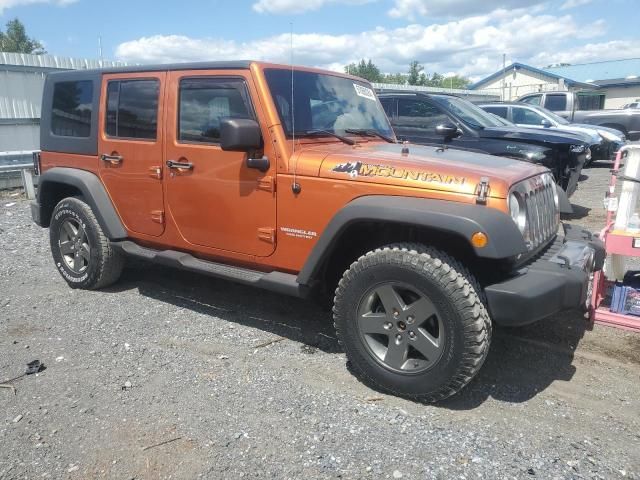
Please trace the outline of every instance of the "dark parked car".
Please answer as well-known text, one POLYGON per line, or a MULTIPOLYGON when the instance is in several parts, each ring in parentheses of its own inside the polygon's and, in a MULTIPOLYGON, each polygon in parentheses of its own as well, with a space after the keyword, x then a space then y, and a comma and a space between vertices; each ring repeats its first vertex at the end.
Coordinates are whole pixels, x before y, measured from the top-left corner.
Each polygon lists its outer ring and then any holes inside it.
MULTIPOLYGON (((575 191, 583 165, 590 157, 588 137, 562 132, 541 131, 534 129, 518 127, 504 119, 488 113, 465 99, 447 94, 418 93, 379 93, 379 98, 391 122, 398 137, 409 142, 426 145, 440 145, 444 143, 453 148, 482 152, 494 155, 509 157, 546 166, 553 172, 557 182, 570 197, 575 191)), ((570 211, 570 207, 566 201, 564 211, 570 211)))
POLYGON ((612 128, 587 124, 573 123, 545 108, 535 105, 526 104, 518 102, 494 102, 477 104, 484 110, 499 116, 519 126, 530 128, 549 129, 557 130, 588 135, 591 137, 591 146, 592 160, 612 160, 616 153, 626 142, 625 135, 620 131, 612 128))

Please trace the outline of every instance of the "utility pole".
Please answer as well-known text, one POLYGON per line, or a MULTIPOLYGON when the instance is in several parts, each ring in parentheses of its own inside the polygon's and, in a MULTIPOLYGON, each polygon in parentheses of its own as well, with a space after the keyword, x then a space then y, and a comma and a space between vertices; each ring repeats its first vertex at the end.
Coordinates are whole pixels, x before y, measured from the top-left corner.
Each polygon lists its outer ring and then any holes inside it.
POLYGON ((102 39, 100 34, 98 37, 98 52, 99 64, 101 68, 103 65, 103 58, 102 39))
POLYGON ((502 101, 505 101, 505 91, 506 71, 506 53, 503 53, 503 61, 502 78, 502 82, 501 97, 502 101))

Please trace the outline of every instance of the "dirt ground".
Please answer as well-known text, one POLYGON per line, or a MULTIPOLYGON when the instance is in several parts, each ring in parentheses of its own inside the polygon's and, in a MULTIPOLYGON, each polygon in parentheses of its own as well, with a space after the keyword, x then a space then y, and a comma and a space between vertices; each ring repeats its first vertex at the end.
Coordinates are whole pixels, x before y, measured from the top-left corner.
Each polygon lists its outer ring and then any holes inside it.
MULTIPOLYGON (((106 290, 92 292, 69 289, 54 268, 49 252, 47 232, 31 223, 27 201, 6 193, 0 199, 0 383, 22 374, 28 361, 40 359, 47 370, 15 380, 16 393, 0 388, 0 479, 83 479, 302 478, 509 479, 640 478, 640 335, 600 326, 590 331, 579 313, 562 314, 525 328, 496 330, 489 357, 479 376, 458 396, 436 406, 419 404, 371 391, 350 374, 333 332, 330 315, 311 303, 166 268, 134 263, 118 284, 106 290)), ((602 201, 610 165, 590 167, 573 201, 577 208, 572 220, 598 230, 604 222, 602 201)))

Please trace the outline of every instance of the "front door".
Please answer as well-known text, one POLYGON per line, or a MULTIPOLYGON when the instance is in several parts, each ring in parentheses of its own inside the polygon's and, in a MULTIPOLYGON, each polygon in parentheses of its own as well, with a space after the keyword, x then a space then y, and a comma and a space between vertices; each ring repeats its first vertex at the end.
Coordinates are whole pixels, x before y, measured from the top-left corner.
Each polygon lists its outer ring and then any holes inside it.
POLYGON ((265 155, 271 158, 271 167, 266 173, 246 166, 247 153, 224 151, 220 148, 220 120, 224 118, 248 118, 257 120, 262 126, 266 123, 256 101, 257 93, 247 70, 228 71, 223 74, 203 71, 170 72, 168 79, 166 138, 166 190, 168 210, 182 237, 189 243, 220 250, 258 256, 269 256, 275 249, 276 204, 275 197, 275 158, 267 130, 263 129, 264 152, 255 152, 254 155, 265 155))
POLYGON ((112 74, 104 76, 101 98, 101 112, 105 112, 99 122, 100 130, 98 145, 100 158, 100 175, 120 217, 127 229, 133 232, 154 236, 160 236, 164 230, 163 193, 162 181, 163 143, 161 126, 163 119, 163 95, 166 73, 162 72, 145 73, 112 74))

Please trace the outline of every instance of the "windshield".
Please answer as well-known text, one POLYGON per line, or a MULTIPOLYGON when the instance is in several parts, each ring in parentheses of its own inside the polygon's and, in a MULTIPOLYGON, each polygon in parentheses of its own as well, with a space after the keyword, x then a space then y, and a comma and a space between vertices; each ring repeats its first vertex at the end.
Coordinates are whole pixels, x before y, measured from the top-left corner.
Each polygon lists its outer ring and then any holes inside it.
POLYGON ((452 96, 433 95, 433 100, 442 106, 446 110, 454 114, 470 126, 476 128, 497 127, 501 127, 508 123, 494 115, 483 110, 479 107, 466 100, 452 96))
POLYGON ((568 125, 571 123, 568 121, 564 118, 558 115, 552 111, 539 107, 540 112, 551 119, 554 122, 560 125, 568 125))
POLYGON ((384 111, 373 91, 366 83, 334 75, 300 71, 294 71, 282 69, 265 69, 265 76, 280 117, 283 128, 288 137, 292 136, 295 121, 295 136, 304 136, 307 131, 317 135, 319 130, 339 135, 352 134, 355 130, 375 132, 385 137, 395 137, 384 111), (291 110, 292 88, 291 83, 293 75, 293 104, 293 117, 291 110))

